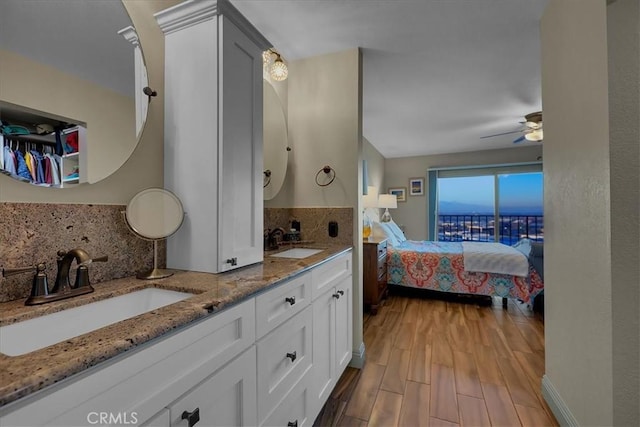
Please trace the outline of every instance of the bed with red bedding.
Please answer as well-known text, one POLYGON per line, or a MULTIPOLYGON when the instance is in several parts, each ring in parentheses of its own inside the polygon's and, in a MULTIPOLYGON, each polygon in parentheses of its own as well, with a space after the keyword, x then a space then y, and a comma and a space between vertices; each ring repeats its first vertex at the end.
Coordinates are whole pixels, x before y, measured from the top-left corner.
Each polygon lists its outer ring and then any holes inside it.
POLYGON ((387 254, 387 281, 390 286, 400 286, 423 289, 456 294, 468 294, 517 299, 525 303, 531 303, 533 298, 543 290, 543 283, 541 277, 528 262, 523 275, 518 275, 499 273, 488 271, 469 271, 465 269, 465 253, 462 242, 411 241, 407 240, 395 246, 389 246, 387 254))

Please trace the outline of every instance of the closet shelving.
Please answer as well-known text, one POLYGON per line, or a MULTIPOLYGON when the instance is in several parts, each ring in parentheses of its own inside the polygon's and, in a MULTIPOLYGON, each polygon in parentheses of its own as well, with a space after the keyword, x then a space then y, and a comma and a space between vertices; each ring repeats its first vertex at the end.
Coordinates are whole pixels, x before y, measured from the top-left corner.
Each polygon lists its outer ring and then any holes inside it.
MULTIPOLYGON (((51 184, 47 186, 62 188, 69 187, 81 183, 86 182, 86 148, 86 128, 78 125, 62 130, 61 135, 64 147, 67 136, 76 133, 73 137, 77 143, 77 151, 69 152, 62 154, 59 160, 60 184, 57 185, 51 184)), ((43 135, 34 134, 24 135, 6 135, 2 136, 3 144, 18 148, 19 147, 23 152, 33 149, 41 153, 47 152, 53 153, 55 149, 56 143, 55 133, 43 135)), ((46 186, 48 185, 31 181, 31 183, 37 185, 46 186)), ((0 164, 0 172, 8 174, 1 166, 0 164)), ((23 178, 17 178, 21 180, 26 180, 23 178)))

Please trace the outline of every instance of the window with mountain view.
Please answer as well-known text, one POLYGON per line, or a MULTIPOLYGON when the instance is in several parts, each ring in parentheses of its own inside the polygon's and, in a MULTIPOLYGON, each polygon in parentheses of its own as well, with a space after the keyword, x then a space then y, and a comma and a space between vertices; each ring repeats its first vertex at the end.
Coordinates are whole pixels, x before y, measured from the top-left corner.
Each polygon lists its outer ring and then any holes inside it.
POLYGON ((522 238, 528 238, 534 241, 544 241, 543 216, 543 176, 541 171, 530 171, 526 167, 524 172, 518 172, 518 168, 503 168, 486 168, 476 171, 471 170, 430 174, 429 178, 436 181, 429 186, 435 191, 435 211, 430 220, 430 229, 435 231, 437 241, 495 241, 510 245, 522 238))

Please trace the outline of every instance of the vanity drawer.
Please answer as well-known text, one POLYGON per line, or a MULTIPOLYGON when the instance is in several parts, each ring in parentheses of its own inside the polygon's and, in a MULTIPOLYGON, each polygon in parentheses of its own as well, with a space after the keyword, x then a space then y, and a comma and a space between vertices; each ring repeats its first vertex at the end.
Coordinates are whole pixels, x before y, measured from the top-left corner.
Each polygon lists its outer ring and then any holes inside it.
POLYGON ((321 295, 328 289, 345 277, 352 274, 352 252, 348 252, 333 259, 317 267, 312 270, 312 299, 314 299, 321 295))
POLYGON ((311 365, 312 361, 311 351, 312 347, 312 311, 311 306, 307 306, 304 310, 284 323, 257 343, 257 378, 258 416, 259 422, 263 421, 273 410, 287 393, 299 380, 311 365))
POLYGON ((314 420, 311 413, 311 383, 313 379, 313 373, 310 368, 298 382, 294 385, 286 396, 261 425, 265 427, 270 426, 291 426, 300 427, 311 426, 314 420))
POLYGON ((301 311, 310 304, 311 298, 311 273, 307 272, 287 282, 260 295, 256 299, 256 332, 257 338, 260 338, 268 333, 294 315, 301 311))

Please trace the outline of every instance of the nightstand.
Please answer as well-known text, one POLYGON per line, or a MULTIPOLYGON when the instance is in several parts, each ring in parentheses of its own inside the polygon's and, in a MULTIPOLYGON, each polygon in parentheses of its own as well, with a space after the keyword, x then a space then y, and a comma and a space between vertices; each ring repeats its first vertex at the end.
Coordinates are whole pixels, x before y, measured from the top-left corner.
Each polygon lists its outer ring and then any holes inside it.
POLYGON ((363 242, 363 301, 365 307, 369 307, 372 315, 376 314, 382 299, 386 297, 387 291, 387 263, 386 259, 387 255, 387 240, 383 238, 372 238, 363 242))

